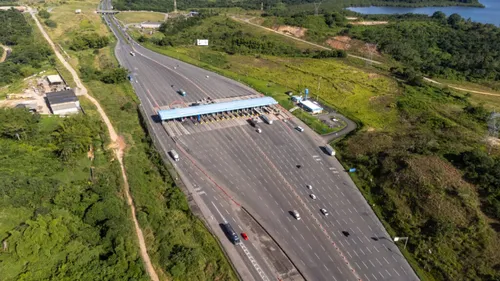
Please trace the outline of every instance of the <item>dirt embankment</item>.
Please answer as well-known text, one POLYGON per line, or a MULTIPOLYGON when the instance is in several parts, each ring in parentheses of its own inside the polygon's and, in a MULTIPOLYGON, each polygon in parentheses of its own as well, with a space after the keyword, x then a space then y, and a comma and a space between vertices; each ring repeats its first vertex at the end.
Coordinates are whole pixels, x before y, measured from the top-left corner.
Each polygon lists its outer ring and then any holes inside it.
POLYGON ((302 27, 298 27, 285 25, 283 26, 276 26, 272 29, 281 33, 293 36, 298 38, 302 38, 305 36, 307 29, 302 27))
POLYGON ((388 21, 360 21, 358 22, 351 22, 352 25, 367 25, 365 26, 374 25, 381 25, 388 24, 388 21))
POLYGON ((335 49, 356 51, 363 54, 376 57, 380 57, 381 53, 379 52, 374 44, 367 44, 364 42, 359 40, 353 39, 347 36, 334 36, 325 41, 331 48, 335 49))
POLYGON ((326 42, 329 46, 335 49, 344 50, 348 50, 351 48, 351 44, 350 43, 352 39, 350 37, 346 36, 334 36, 336 37, 329 38, 326 42))
POLYGON ((0 45, 0 49, 1 48, 4 50, 0 51, 2 54, 0 58, 0 63, 4 62, 7 57, 8 53, 9 55, 11 51, 11 48, 8 47, 3 45, 0 45))

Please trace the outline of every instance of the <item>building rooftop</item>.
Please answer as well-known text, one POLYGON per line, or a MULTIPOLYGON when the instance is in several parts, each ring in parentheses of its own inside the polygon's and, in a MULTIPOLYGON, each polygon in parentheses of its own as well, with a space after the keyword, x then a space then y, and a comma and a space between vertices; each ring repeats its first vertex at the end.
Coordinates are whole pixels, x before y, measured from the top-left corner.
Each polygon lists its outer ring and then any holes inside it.
POLYGON ((179 118, 223 112, 244 109, 277 104, 277 101, 270 97, 260 97, 262 98, 257 98, 218 103, 194 106, 183 108, 179 108, 164 110, 160 110, 158 113, 162 121, 163 120, 169 120, 179 118))
POLYGON ((48 80, 50 84, 61 83, 63 83, 63 81, 59 74, 58 76, 57 74, 55 75, 49 75, 47 76, 47 80, 48 80))
POLYGON ((46 97, 49 103, 49 104, 53 105, 54 104, 58 104, 70 102, 74 102, 78 101, 78 99, 73 90, 74 89, 67 89, 69 90, 65 90, 57 92, 50 92, 46 94, 46 97))
POLYGON ((312 111, 319 111, 323 110, 323 108, 314 103, 309 100, 304 100, 299 103, 303 105, 312 111))

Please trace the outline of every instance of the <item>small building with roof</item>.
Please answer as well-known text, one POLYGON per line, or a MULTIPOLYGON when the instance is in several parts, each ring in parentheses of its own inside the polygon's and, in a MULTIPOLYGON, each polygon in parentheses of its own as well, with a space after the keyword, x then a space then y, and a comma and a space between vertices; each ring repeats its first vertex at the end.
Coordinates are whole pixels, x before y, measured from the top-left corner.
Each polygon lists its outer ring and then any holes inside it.
POLYGON ((318 114, 322 112, 323 110, 324 109, 317 104, 316 103, 309 100, 303 100, 299 102, 299 104, 300 106, 307 111, 312 113, 313 114, 318 114))
POLYGON ((162 23, 160 22, 142 22, 140 25, 141 28, 144 29, 156 29, 160 28, 160 27, 162 23))
POLYGON ((73 90, 74 89, 68 89, 63 91, 55 92, 51 92, 46 94, 47 103, 49 107, 53 114, 60 115, 64 115, 75 114, 79 112, 80 108, 80 104, 78 99, 73 90))
POLYGON ((53 85, 60 85, 64 83, 60 75, 56 74, 57 75, 48 75, 47 78, 48 83, 52 86, 53 85))

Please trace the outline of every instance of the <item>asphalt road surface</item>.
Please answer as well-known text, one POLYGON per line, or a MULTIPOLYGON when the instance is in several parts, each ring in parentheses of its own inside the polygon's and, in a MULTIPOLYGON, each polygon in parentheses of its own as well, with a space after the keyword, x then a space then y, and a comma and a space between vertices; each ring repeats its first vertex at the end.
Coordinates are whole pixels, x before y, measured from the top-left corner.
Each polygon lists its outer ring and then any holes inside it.
MULTIPOLYGON (((129 44, 119 35, 112 17, 105 16, 119 39, 115 52, 120 63, 132 73, 132 83, 150 120, 156 137, 161 140, 161 148, 167 150, 174 148, 181 154, 181 159, 175 166, 186 174, 212 214, 212 219, 220 222, 229 221, 237 232, 245 230, 239 219, 240 205, 245 205, 281 246, 307 280, 419 280, 338 161, 333 157, 327 156, 319 147, 324 144, 308 129, 302 133, 294 130, 294 120, 286 122, 278 121, 271 125, 261 126, 263 133, 258 135, 250 125, 233 126, 204 132, 177 136, 175 144, 160 123, 151 121, 156 119, 156 109, 176 102, 183 103, 194 102, 207 97, 214 99, 258 94, 250 88, 218 75, 158 54, 146 49, 135 43, 129 44), (294 219, 289 213, 295 209, 301 214, 301 220, 294 219), (187 97, 181 97, 177 92, 178 88, 187 91, 187 97), (320 214, 320 207, 329 210, 329 217, 320 214), (317 196, 315 200, 310 198, 311 192, 317 196), (313 186, 312 191, 305 187, 309 184, 313 186)), ((257 244, 251 241, 243 243, 245 247, 234 246, 251 273, 255 280, 275 280, 277 272, 257 244)))

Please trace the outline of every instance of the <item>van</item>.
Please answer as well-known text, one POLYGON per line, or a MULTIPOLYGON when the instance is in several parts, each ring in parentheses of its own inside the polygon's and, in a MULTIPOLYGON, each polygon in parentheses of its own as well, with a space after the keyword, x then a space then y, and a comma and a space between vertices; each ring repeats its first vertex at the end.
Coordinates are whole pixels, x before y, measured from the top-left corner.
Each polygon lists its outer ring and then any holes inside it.
POLYGON ((221 224, 221 226, 224 232, 228 238, 233 244, 237 244, 240 243, 240 239, 238 235, 229 223, 223 223, 225 224, 221 224))

